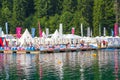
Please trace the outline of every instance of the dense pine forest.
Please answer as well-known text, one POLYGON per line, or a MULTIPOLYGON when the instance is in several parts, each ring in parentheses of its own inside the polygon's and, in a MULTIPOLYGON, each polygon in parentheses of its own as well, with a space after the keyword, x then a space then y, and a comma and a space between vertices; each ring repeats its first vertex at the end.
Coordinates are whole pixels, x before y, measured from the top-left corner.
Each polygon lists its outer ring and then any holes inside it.
POLYGON ((101 31, 103 31, 103 27, 106 27, 107 32, 107 36, 111 34, 111 28, 112 30, 115 22, 116 24, 116 22, 120 24, 120 0, 0 0, 0 28, 1 26, 4 32, 5 30, 5 22, 8 22, 9 26, 9 33, 11 34, 15 34, 15 28, 18 26, 22 27, 22 31, 23 31, 27 28, 28 28, 30 32, 32 27, 36 28, 36 35, 38 35, 38 23, 39 21, 42 29, 43 30, 44 30, 48 27, 50 31, 48 32, 52 33, 57 29, 59 28, 59 24, 62 23, 63 23, 63 33, 71 33, 71 28, 74 27, 75 27, 75 34, 81 35, 80 34, 80 27, 81 23, 83 24, 84 32, 85 34, 87 31, 87 27, 90 27, 93 32, 94 37, 95 36, 99 35, 99 26, 101 29, 101 31))

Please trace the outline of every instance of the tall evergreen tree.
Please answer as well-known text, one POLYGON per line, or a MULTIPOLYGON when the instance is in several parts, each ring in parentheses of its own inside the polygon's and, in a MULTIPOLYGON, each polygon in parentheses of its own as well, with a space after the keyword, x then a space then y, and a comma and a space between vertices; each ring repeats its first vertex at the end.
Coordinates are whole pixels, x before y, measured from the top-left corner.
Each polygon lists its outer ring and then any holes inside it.
POLYGON ((63 13, 60 18, 60 23, 63 23, 63 27, 64 25, 63 29, 64 31, 62 32, 66 33, 70 33, 71 31, 72 26, 73 28, 73 14, 70 12, 67 11, 63 13))
MULTIPOLYGON (((59 29, 59 17, 60 19, 59 15, 56 14, 55 16, 51 16, 50 18, 48 28, 49 26, 50 32, 54 33, 53 32, 56 30, 54 29, 59 29)), ((46 24, 46 26, 47 26, 47 25, 46 24)))
MULTIPOLYGON (((36 30, 38 28, 37 25, 37 24, 39 20, 43 31, 43 26, 45 28, 44 24, 48 25, 47 24, 49 23, 45 20, 48 19, 49 19, 50 15, 50 14, 53 12, 48 10, 50 10, 52 6, 49 4, 51 4, 51 0, 46 0, 48 1, 42 0, 34 0, 34 2, 35 8, 34 6, 35 10, 35 21, 37 21, 33 23, 36 25, 36 30), (42 22, 43 20, 44 22, 45 23, 42 22)), ((38 30, 37 31, 38 33, 38 30)))
POLYGON ((9 30, 14 33, 14 28, 15 30, 16 26, 24 26, 24 28, 29 28, 34 27, 38 28, 37 25, 38 21, 40 21, 42 28, 48 27, 51 28, 51 31, 54 32, 55 28, 58 28, 58 24, 61 23, 63 23, 64 29, 66 33, 70 33, 72 27, 75 27, 76 31, 76 32, 80 34, 80 24, 83 23, 83 24, 84 29, 86 33, 87 27, 89 27, 93 28, 94 36, 98 35, 99 27, 100 24, 101 26, 101 28, 106 27, 106 28, 108 31, 109 34, 111 32, 109 31, 113 28, 115 21, 115 1, 117 1, 118 5, 118 22, 120 25, 120 0, 46 0, 48 1, 42 0, 0 0, 0 17, 1 15, 0 22, 0 26, 1 24, 4 28, 6 20, 8 22, 11 29, 9 30))
POLYGON ((26 0, 13 0, 13 12, 12 17, 13 21, 12 19, 12 25, 14 28, 18 26, 23 26, 25 18, 25 12, 26 0))
MULTIPOLYGON (((87 28, 88 27, 92 27, 92 15, 91 17, 93 10, 92 12, 93 6, 93 0, 77 0, 77 9, 74 15, 74 22, 76 26, 76 28, 80 26, 81 22, 83 24, 85 32, 86 32, 87 28)), ((80 28, 79 31, 77 32, 80 32, 80 28)))
POLYGON ((10 23, 10 21, 12 17, 12 5, 11 7, 12 3, 12 0, 2 0, 2 4, 1 15, 1 22, 0 22, 3 28, 3 30, 5 30, 5 26, 4 28, 5 25, 5 21, 6 22, 10 23))
POLYGON ((52 16, 51 15, 53 16, 53 15, 57 14, 61 14, 62 10, 62 5, 61 7, 62 3, 63 0, 55 0, 57 1, 53 0, 50 0, 50 8, 48 10, 48 15, 52 16))
POLYGON ((110 34, 111 33, 111 29, 112 29, 115 22, 115 18, 114 5, 114 1, 112 0, 101 0, 97 1, 99 0, 94 0, 94 6, 93 11, 94 9, 93 16, 93 20, 94 32, 94 36, 98 36, 99 33, 96 32, 99 32, 99 25, 101 25, 101 29, 103 29, 103 27, 106 27, 107 31, 106 30, 107 34, 110 34))
MULTIPOLYGON (((0 0, 0 17, 1 15, 1 14, 2 10, 1 12, 2 6, 2 0, 0 0)), ((3 18, 0 18, 0 23, 2 20, 1 19, 3 18)))
POLYGON ((24 15, 25 19, 23 26, 26 28, 28 28, 28 30, 31 30, 31 27, 35 27, 34 24, 35 20, 34 16, 35 12, 34 6, 35 8, 34 1, 35 0, 26 0, 26 5, 24 6, 25 12, 25 17, 24 15))
POLYGON ((63 4, 62 2, 63 6, 62 4, 63 8, 62 12, 63 10, 63 14, 65 11, 72 12, 73 12, 74 7, 73 4, 73 0, 63 0, 63 4))
POLYGON ((42 18, 42 17, 47 15, 49 13, 47 13, 50 8, 51 8, 50 4, 50 0, 44 1, 46 0, 34 0, 35 7, 36 13, 36 17, 38 18, 42 18))
POLYGON ((25 17, 29 17, 34 14, 35 11, 34 6, 35 8, 34 4, 34 0, 26 0, 26 5, 24 6, 25 8, 26 13, 25 11, 25 17))
POLYGON ((115 0, 114 3, 114 8, 116 21, 117 25, 118 23, 118 19, 119 15, 118 11, 119 13, 118 9, 119 11, 118 6, 118 0, 115 0))
POLYGON ((94 31, 93 29, 94 36, 98 36, 99 34, 99 24, 103 23, 102 22, 102 18, 103 18, 102 14, 103 0, 94 0, 93 14, 93 25, 94 29, 93 27, 94 31))
POLYGON ((120 0, 118 0, 118 4, 119 14, 119 26, 120 24, 120 0))
POLYGON ((115 17, 114 4, 114 0, 104 0, 103 3, 102 9, 103 13, 102 16, 103 14, 102 18, 103 16, 101 23, 102 23, 102 27, 106 27, 107 31, 107 34, 110 34, 111 32, 111 28, 112 30, 115 22, 115 17))
POLYGON ((117 4, 118 10, 118 23, 120 27, 120 0, 117 0, 117 4))

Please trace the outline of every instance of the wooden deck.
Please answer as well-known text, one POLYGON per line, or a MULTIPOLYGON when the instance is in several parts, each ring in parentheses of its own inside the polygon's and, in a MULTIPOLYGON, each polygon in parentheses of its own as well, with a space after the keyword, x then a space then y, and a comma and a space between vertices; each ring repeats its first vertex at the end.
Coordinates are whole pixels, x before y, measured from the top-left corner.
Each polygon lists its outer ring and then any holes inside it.
POLYGON ((9 54, 14 52, 11 50, 5 50, 2 52, 8 54, 9 52, 9 54))
POLYGON ((41 52, 39 51, 30 51, 30 54, 39 54, 41 52))
POLYGON ((24 54, 28 51, 24 50, 17 50, 16 53, 19 54, 24 54))

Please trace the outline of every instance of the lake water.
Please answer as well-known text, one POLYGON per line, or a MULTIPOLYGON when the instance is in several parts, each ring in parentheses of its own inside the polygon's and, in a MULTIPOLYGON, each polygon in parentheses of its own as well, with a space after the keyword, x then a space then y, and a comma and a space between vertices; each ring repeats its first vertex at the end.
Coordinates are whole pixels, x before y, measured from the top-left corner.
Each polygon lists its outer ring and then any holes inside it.
POLYGON ((0 53, 0 80, 119 80, 120 78, 120 56, 120 50, 116 49, 103 49, 105 50, 89 51, 71 52, 62 53, 40 54, 14 54, 16 53, 10 54, 6 54, 0 53))

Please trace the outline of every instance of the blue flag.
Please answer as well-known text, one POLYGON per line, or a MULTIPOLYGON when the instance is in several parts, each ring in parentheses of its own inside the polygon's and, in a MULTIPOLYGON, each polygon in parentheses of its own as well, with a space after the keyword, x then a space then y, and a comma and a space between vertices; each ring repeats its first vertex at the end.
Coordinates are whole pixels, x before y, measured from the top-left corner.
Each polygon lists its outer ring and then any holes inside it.
POLYGON ((32 39, 33 37, 34 39, 35 33, 35 28, 31 28, 32 39))
POLYGON ((114 36, 114 32, 111 28, 111 36, 114 36))
POLYGON ((7 22, 5 23, 6 29, 6 34, 8 34, 8 23, 7 22))

